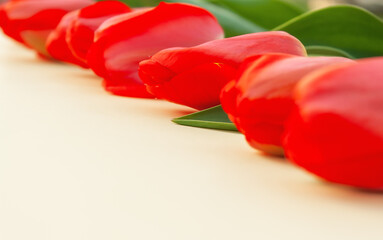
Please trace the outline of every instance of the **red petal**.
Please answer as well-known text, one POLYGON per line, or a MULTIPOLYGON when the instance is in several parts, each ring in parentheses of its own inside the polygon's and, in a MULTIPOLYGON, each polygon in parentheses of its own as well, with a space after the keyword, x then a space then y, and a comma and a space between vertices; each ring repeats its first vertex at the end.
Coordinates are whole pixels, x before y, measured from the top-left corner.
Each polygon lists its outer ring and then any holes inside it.
MULTIPOLYGON (((221 72, 215 72, 219 75, 213 75, 213 73, 201 72, 199 77, 191 70, 201 66, 210 65, 215 63, 219 63, 232 69, 238 69, 240 65, 247 57, 267 52, 281 52, 299 55, 305 55, 306 53, 302 44, 294 37, 284 32, 268 32, 264 33, 259 33, 249 34, 231 38, 216 40, 193 47, 189 48, 176 48, 163 50, 156 54, 148 61, 143 61, 140 65, 140 69, 145 69, 140 72, 140 76, 147 85, 149 90, 158 97, 161 97, 169 101, 174 102, 181 103, 180 99, 174 99, 174 94, 169 90, 170 88, 161 90, 161 85, 152 83, 149 79, 153 79, 157 78, 158 70, 154 69, 150 70, 146 65, 150 64, 157 66, 157 69, 165 68, 174 73, 179 75, 176 79, 185 78, 183 87, 179 83, 175 83, 181 96, 195 95, 194 100, 189 99, 182 104, 200 109, 203 106, 212 106, 219 103, 219 92, 213 84, 218 83, 220 88, 226 83, 233 78, 234 73, 229 76, 223 76, 221 72), (193 88, 192 89, 193 82, 187 82, 187 80, 198 79, 198 78, 205 79, 205 83, 193 88), (206 102, 203 103, 198 97, 201 91, 210 98, 205 98, 206 102), (190 77, 186 76, 189 72, 194 75, 190 77), (208 80, 204 75, 209 74, 208 80), (161 96, 156 95, 161 91, 161 96), (156 88, 156 93, 152 89, 156 88), (192 91, 198 90, 197 93, 192 91)), ((167 86, 171 85, 173 80, 167 79, 163 79, 167 86)))
POLYGON ((3 8, 5 14, 1 17, 4 23, 3 30, 7 35, 29 47, 33 48, 40 54, 47 55, 47 52, 45 48, 45 42, 49 34, 58 24, 64 15, 69 12, 91 4, 94 1, 88 0, 69 0, 63 1, 41 0, 36 1, 26 0, 20 0, 16 1, 11 1, 5 4, 3 8))
POLYGON ((296 163, 311 172, 327 180, 338 183, 359 187, 383 190, 383 127, 382 123, 383 119, 383 99, 382 95, 383 87, 383 58, 374 58, 353 63, 330 67, 309 75, 298 85, 296 94, 297 108, 288 123, 285 141, 285 149, 289 158, 296 163))
POLYGON ((148 91, 159 98, 163 98, 179 104, 185 105, 197 109, 203 109, 219 105, 219 99, 217 99, 217 95, 219 95, 222 88, 229 80, 234 78, 237 70, 228 65, 217 63, 209 63, 207 64, 199 65, 194 68, 177 75, 167 81, 162 81, 155 85, 151 85, 147 87, 148 91), (183 91, 186 87, 190 91, 183 91), (209 88, 209 92, 205 90, 209 88))
MULTIPOLYGON (((140 84, 144 86, 142 82, 137 76, 138 63, 143 60, 147 59, 160 50, 171 47, 182 46, 193 46, 208 41, 223 37, 223 31, 214 17, 204 9, 190 5, 177 3, 173 4, 161 3, 158 7, 121 15, 112 18, 103 23, 97 31, 95 37, 95 41, 90 50, 88 56, 88 62, 93 71, 98 75, 104 78, 109 87, 116 83, 121 84, 122 89, 125 85, 134 84, 140 84)), ((126 92, 117 91, 112 93, 127 96, 137 96, 136 92, 129 92, 131 88, 126 87, 126 92)))
POLYGON ((93 42, 96 29, 105 21, 110 18, 120 14, 127 13, 132 11, 128 6, 121 2, 117 1, 101 1, 93 4, 80 10, 78 16, 73 20, 68 28, 66 40, 73 55, 85 64, 87 64, 86 58, 89 50, 93 42))
POLYGON ((231 88, 236 89, 230 91, 236 93, 231 95, 223 93, 221 101, 224 109, 229 114, 239 130, 246 135, 248 142, 254 147, 260 150, 273 154, 279 155, 283 153, 281 140, 284 130, 284 125, 286 120, 290 114, 294 103, 292 97, 293 91, 297 83, 306 75, 315 70, 334 64, 344 62, 350 62, 351 60, 345 58, 329 57, 299 57, 291 55, 281 54, 267 54, 248 59, 246 64, 247 68, 242 74, 235 85, 231 84, 231 88), (248 61, 254 60, 251 65, 248 61))
POLYGON ((180 73, 195 66, 206 63, 217 62, 229 64, 233 67, 238 68, 241 63, 248 57, 261 54, 274 52, 279 53, 283 53, 301 56, 306 54, 304 46, 294 37, 284 32, 263 32, 243 35, 235 37, 212 41, 190 48, 166 49, 154 55, 151 59, 168 68, 177 73, 180 73))
POLYGON ((72 11, 64 16, 61 20, 59 24, 54 31, 51 32, 47 39, 46 46, 48 53, 54 58, 58 60, 78 65, 87 69, 87 65, 75 58, 70 50, 68 45, 66 41, 66 37, 67 29, 72 20, 76 18, 78 14, 78 11, 72 11))

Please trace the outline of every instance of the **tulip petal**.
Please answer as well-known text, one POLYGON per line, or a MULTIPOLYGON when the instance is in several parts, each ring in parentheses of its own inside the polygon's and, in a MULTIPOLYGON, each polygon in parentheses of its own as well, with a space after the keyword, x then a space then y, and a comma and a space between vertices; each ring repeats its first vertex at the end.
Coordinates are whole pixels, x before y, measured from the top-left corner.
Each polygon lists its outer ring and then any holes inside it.
MULTIPOLYGON (((125 96, 141 96, 135 91, 136 87, 129 87, 129 85, 142 85, 142 89, 145 89, 144 85, 138 76, 138 65, 140 61, 147 59, 160 50, 171 47, 192 46, 223 37, 223 31, 214 16, 205 10, 201 8, 185 4, 172 4, 162 3, 157 7, 120 15, 107 20, 100 27, 96 32, 95 37, 95 42, 92 46, 88 54, 87 60, 89 65, 94 72, 105 79, 105 86, 108 86, 107 90, 115 94, 125 96)), ((141 97, 147 97, 151 94, 145 93, 141 97)))
POLYGON ((286 126, 286 134, 284 140, 284 146, 288 157, 295 163, 325 180, 346 185, 370 189, 383 190, 383 129, 382 125, 383 117, 383 99, 382 95, 383 87, 383 58, 373 58, 326 68, 306 76, 298 85, 295 93, 296 107, 286 126))
POLYGON ((75 57, 83 63, 87 65, 87 55, 92 44, 93 44, 94 36, 96 30, 103 22, 112 17, 122 14, 127 13, 132 11, 128 6, 123 3, 119 1, 100 1, 102 2, 97 2, 80 10, 76 18, 73 19, 68 27, 66 39, 68 45, 70 50, 75 57))
POLYGON ((76 17, 78 15, 78 11, 72 11, 65 15, 61 20, 56 29, 51 32, 48 37, 46 43, 46 48, 48 52, 54 59, 78 65, 87 69, 87 65, 80 61, 72 54, 66 41, 66 37, 67 29, 69 25, 76 17))
MULTIPOLYGON (((236 70, 229 65, 218 63, 206 63, 208 64, 199 65, 193 68, 175 76, 168 81, 158 81, 158 84, 153 84, 148 87, 149 92, 160 98, 170 99, 170 101, 197 109, 204 109, 208 108, 212 105, 217 105, 220 103, 218 98, 215 96, 219 96, 221 90, 226 83, 236 75, 236 70), (188 91, 184 91, 185 88, 190 90, 188 91), (216 102, 213 102, 212 99, 216 99, 216 102), (209 92, 205 90, 209 88, 209 92)), ((147 65, 143 64, 141 70, 143 74, 147 65)))
POLYGON ((306 54, 304 47, 296 38, 284 32, 266 32, 243 35, 236 37, 212 41, 201 45, 189 48, 174 48, 161 51, 156 54, 148 61, 144 61, 140 63, 140 76, 147 85, 148 91, 160 98, 163 98, 169 101, 181 104, 198 109, 202 109, 218 105, 220 101, 218 88, 222 89, 225 84, 234 78, 241 63, 247 58, 251 56, 265 53, 276 52, 287 53, 301 56, 306 54), (166 69, 174 74, 167 79, 162 76, 163 84, 153 83, 152 79, 158 79, 158 72, 165 71, 159 69, 166 69), (217 71, 213 68, 206 68, 206 66, 211 66, 217 63, 231 71, 217 71), (175 96, 171 87, 172 83, 177 91, 178 96, 175 96), (197 79, 204 79, 203 84, 195 80, 197 79), (194 81, 197 84, 193 87, 194 81))
POLYGON ((255 148, 269 154, 283 156, 282 141, 282 137, 285 129, 284 125, 292 110, 294 103, 292 97, 293 91, 297 83, 306 75, 315 70, 334 64, 346 62, 352 62, 352 60, 338 57, 301 57, 284 54, 267 54, 249 58, 245 64, 247 66, 238 79, 233 81, 224 88, 221 95, 221 100, 223 108, 228 114, 230 119, 234 122, 239 130, 244 133, 249 144, 255 148))
POLYGON ((3 22, 2 27, 5 34, 28 47, 34 49, 39 54, 49 58, 50 57, 45 47, 45 43, 50 31, 54 30, 64 15, 69 12, 86 6, 92 3, 92 0, 70 0, 62 1, 40 0, 36 1, 20 0, 15 1, 9 1, 3 5, 0 15, 1 21, 3 22))

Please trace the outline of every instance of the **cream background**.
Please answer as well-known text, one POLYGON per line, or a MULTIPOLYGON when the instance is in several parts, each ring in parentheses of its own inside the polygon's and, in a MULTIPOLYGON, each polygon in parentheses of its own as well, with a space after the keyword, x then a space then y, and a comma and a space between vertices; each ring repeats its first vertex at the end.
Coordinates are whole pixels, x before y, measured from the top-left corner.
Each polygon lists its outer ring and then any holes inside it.
POLYGON ((109 95, 100 87, 100 80, 87 71, 62 64, 39 61, 28 51, 1 36, 0 45, 0 240, 202 240, 299 239, 322 240, 383 239, 383 194, 368 193, 321 183, 308 174, 281 160, 264 157, 248 147, 241 135, 236 133, 184 127, 173 124, 170 119, 181 115, 190 110, 183 107, 160 101, 123 98, 109 95))

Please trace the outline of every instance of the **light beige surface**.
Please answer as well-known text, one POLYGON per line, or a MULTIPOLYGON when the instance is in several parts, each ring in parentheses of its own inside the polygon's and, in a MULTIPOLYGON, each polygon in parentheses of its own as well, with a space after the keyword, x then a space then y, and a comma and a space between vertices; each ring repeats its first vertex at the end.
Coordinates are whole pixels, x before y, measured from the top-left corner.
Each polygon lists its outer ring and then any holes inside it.
POLYGON ((197 240, 298 239, 337 239, 383 239, 383 195, 363 192, 324 184, 282 160, 270 159, 258 154, 249 147, 240 134, 178 126, 170 122, 171 118, 182 115, 187 109, 166 102, 115 97, 104 92, 100 86, 100 81, 88 71, 61 64, 39 61, 28 51, 1 36, 0 43, 0 240, 197 240))

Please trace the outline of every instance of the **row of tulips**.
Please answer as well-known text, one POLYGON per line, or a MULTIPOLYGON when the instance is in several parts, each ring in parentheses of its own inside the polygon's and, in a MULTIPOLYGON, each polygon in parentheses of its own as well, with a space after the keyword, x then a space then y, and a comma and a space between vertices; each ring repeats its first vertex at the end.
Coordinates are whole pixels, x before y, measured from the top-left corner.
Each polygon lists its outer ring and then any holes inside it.
POLYGON ((90 0, 12 0, 0 7, 0 24, 5 34, 29 48, 33 49, 44 59, 54 59, 91 69, 104 80, 103 84, 106 90, 114 94, 124 96, 163 99, 197 109, 203 109, 221 104, 237 127, 245 136, 251 146, 268 154, 286 156, 293 162, 324 179, 346 185, 379 190, 383 189, 383 128, 381 124, 383 103, 383 57, 355 61, 340 57, 307 57, 305 49, 298 39, 284 32, 268 32, 248 34, 225 39, 223 31, 213 15, 204 9, 191 5, 179 3, 170 4, 160 3, 157 7, 133 9, 118 1, 94 2, 90 0))

